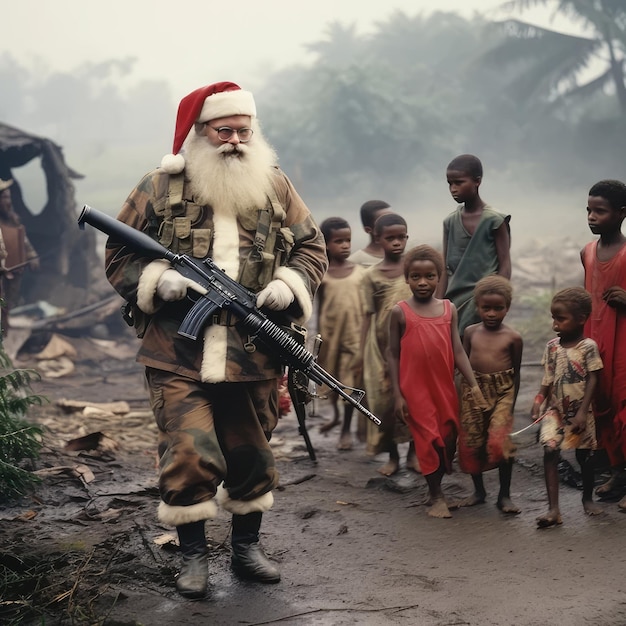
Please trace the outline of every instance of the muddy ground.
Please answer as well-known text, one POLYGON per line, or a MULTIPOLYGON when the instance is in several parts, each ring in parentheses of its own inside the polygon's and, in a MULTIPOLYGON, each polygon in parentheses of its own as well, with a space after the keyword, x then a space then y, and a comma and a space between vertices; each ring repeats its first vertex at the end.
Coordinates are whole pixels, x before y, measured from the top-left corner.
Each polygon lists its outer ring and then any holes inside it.
MULTIPOLYGON (((511 494, 523 513, 507 518, 496 509, 497 473, 487 473, 488 503, 453 512, 453 519, 441 520, 426 516, 424 478, 406 469, 390 480, 376 472, 386 458, 367 458, 363 444, 355 440, 352 451, 336 451, 338 432, 320 435, 319 428, 329 416, 329 407, 319 400, 308 422, 319 463, 308 460, 293 414, 282 419, 272 441, 281 473, 273 510, 265 515, 262 540, 269 555, 281 564, 282 582, 267 586, 238 581, 229 570, 229 517, 224 511, 206 525, 210 544, 210 593, 205 601, 190 602, 178 596, 173 583, 179 560, 171 529, 157 523, 156 437, 140 368, 134 362, 135 339, 119 342, 69 338, 75 348, 74 371, 36 383, 33 389, 50 400, 31 416, 46 428, 45 445, 36 466, 44 480, 34 493, 12 506, 0 506, 0 624, 160 625, 165 624, 405 625, 471 626, 626 625, 626 585, 623 575, 626 516, 616 508, 617 492, 604 501, 604 516, 585 517, 576 486, 561 485, 563 526, 538 531, 534 519, 546 509, 541 459, 533 428, 516 437, 519 447, 511 494), (95 450, 69 451, 66 442, 94 433, 95 450), (127 409, 115 415, 85 405, 126 401, 127 409)), ((531 400, 538 388, 540 352, 550 318, 536 316, 532 305, 520 298, 517 309, 530 349, 525 350, 522 386, 516 410, 516 429, 527 425, 531 400)), ((470 493, 471 479, 457 471, 443 480, 446 493, 453 498, 470 493)), ((19 367, 44 367, 30 352, 15 361, 19 367)), ((530 260, 525 274, 537 276, 530 260)), ((517 267, 517 276, 524 276, 524 267, 517 267)))

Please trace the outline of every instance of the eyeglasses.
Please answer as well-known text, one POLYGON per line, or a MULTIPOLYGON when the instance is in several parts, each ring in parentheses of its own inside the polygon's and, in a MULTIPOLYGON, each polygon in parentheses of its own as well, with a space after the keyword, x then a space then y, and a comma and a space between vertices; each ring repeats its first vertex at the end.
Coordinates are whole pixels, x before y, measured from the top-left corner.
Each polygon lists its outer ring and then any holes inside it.
POLYGON ((220 140, 225 142, 230 140, 233 134, 236 133, 241 143, 247 143, 251 138, 253 134, 253 130, 249 128, 234 129, 226 126, 217 128, 210 126, 217 134, 217 135, 220 140))

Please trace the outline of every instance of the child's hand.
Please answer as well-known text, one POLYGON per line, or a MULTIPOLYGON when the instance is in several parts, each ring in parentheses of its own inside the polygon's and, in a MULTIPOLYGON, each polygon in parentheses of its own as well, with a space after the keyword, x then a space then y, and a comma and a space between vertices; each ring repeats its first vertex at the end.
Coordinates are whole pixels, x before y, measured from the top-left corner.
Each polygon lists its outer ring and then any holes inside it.
POLYGON ((626 291, 622 288, 617 286, 613 286, 605 291, 602 297, 603 299, 609 306, 619 308, 626 308, 626 291))
POLYGON ((572 432, 574 434, 579 434, 585 431, 587 426, 587 422, 586 415, 579 412, 570 423, 572 432))
POLYGON ((488 410, 489 406, 484 397, 479 386, 475 385, 476 386, 471 387, 471 392, 472 402, 475 406, 483 411, 488 410))
POLYGON ((539 393, 535 396, 531 411, 531 418, 534 422, 540 415, 541 408, 546 398, 541 394, 539 393))
POLYGON ((394 404, 394 415, 406 424, 409 413, 407 404, 403 397, 399 396, 400 397, 396 397, 394 404))

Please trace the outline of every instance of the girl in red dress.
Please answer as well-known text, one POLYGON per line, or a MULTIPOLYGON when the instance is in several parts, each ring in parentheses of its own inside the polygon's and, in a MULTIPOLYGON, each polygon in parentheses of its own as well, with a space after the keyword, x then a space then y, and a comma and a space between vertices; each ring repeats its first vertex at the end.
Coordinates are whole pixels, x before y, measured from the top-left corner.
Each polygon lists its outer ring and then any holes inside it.
POLYGON ((418 460, 429 489, 430 499, 429 515, 438 518, 452 517, 440 486, 444 473, 449 473, 456 446, 458 427, 458 399, 454 381, 455 366, 471 386, 476 405, 487 408, 459 336, 456 307, 449 301, 435 298, 434 294, 444 268, 443 257, 432 246, 422 245, 407 252, 404 263, 404 275, 414 297, 398 303, 392 310, 390 320, 389 367, 394 393, 396 414, 407 423, 412 435, 418 460))

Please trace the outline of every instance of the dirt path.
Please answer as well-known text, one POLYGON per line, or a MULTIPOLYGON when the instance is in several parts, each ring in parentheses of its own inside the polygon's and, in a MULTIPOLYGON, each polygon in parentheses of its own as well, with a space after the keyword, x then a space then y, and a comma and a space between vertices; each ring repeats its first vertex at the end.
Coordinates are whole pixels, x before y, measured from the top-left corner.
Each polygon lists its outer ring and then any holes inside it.
MULTIPOLYGON (((626 623, 626 595, 621 554, 626 528, 626 515, 619 513, 614 501, 605 503, 606 515, 594 519, 583 515, 579 490, 561 486, 564 525, 539 532, 533 520, 546 509, 540 452, 530 431, 519 437, 520 448, 514 472, 512 496, 523 512, 517 517, 504 517, 494 506, 497 489, 497 473, 487 473, 488 504, 456 511, 450 520, 430 519, 423 504, 426 493, 422 477, 405 470, 389 481, 376 473, 384 458, 368 459, 360 442, 348 453, 335 450, 338 432, 323 437, 318 431, 325 417, 310 417, 310 432, 320 460, 315 466, 307 458, 292 415, 282 420, 273 441, 282 477, 274 509, 265 516, 262 539, 269 554, 281 563, 283 581, 270 587, 240 582, 229 573, 229 517, 223 512, 206 526, 211 542, 211 594, 206 601, 192 602, 179 598, 172 585, 179 558, 171 542, 159 547, 154 541, 172 532, 155 521, 157 504, 154 433, 150 418, 141 416, 147 407, 141 373, 133 364, 115 365, 92 356, 70 377, 42 382, 35 389, 51 399, 38 418, 50 429, 39 467, 86 465, 95 475, 89 483, 68 471, 47 477, 35 496, 1 511, 0 566, 5 575, 0 587, 0 623, 39 624, 64 624, 182 624, 281 624, 308 625, 381 624, 460 625, 605 625, 626 623), (60 397, 100 402, 130 399, 135 418, 76 417, 62 412, 55 403, 60 397), (77 435, 100 430, 120 444, 117 449, 62 453, 62 443, 77 435), (29 601, 20 605, 16 587, 29 601)), ((535 389, 535 370, 527 372, 518 404, 518 427, 526 425, 524 414, 535 389)), ((458 471, 444 480, 445 491, 452 497, 469 493, 471 481, 458 471)))

